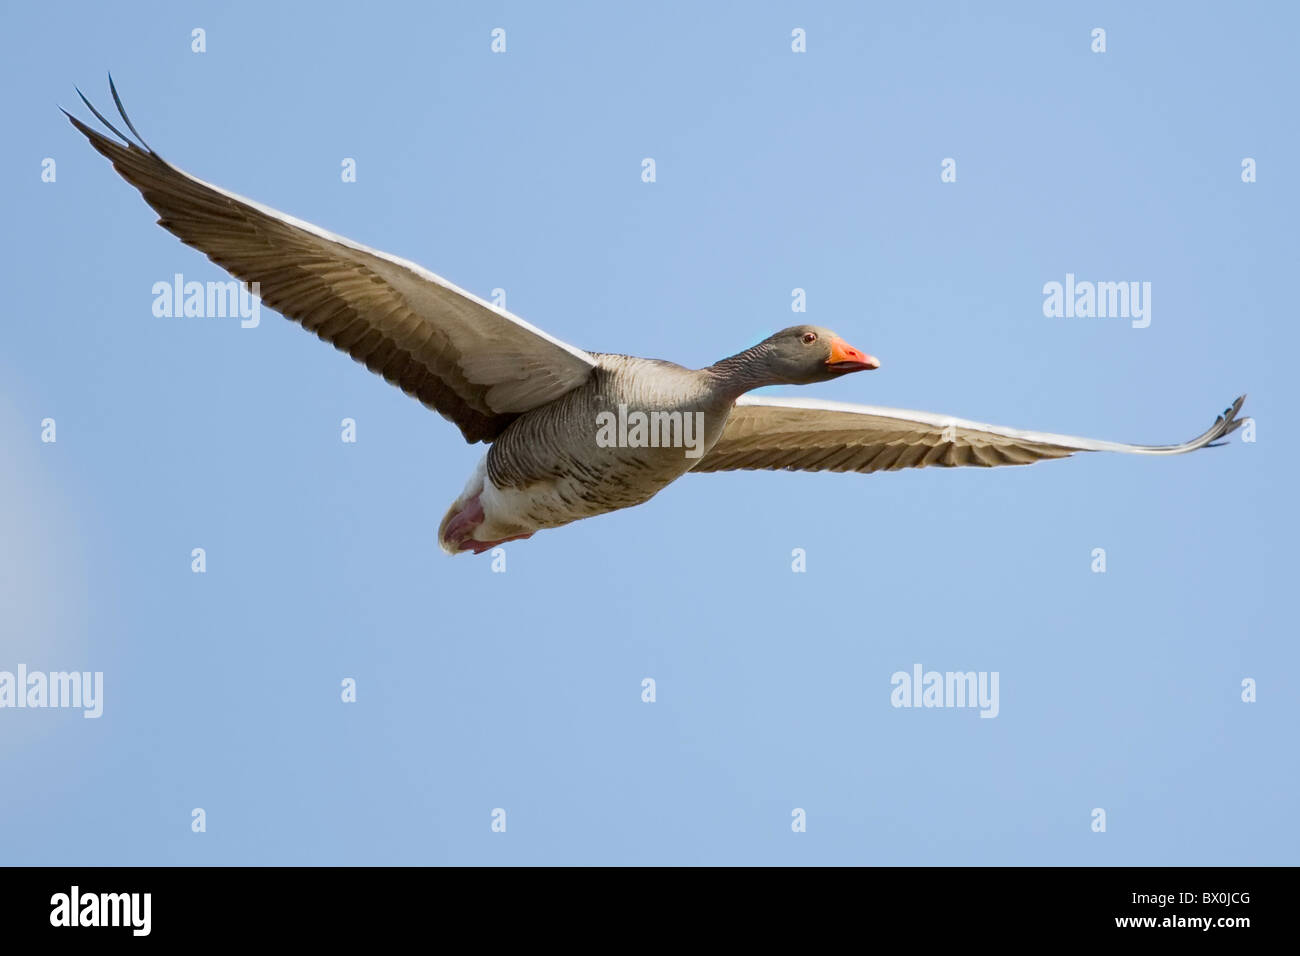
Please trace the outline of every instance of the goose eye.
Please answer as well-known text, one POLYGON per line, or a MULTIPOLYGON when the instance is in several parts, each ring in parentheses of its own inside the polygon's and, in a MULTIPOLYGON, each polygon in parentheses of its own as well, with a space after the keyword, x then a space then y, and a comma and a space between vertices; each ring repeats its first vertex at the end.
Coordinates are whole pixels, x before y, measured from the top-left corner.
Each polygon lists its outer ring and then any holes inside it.
POLYGON ((802 342, 805 344, 811 344, 816 341, 818 337, 816 333, 812 332, 807 332, 802 337, 802 342))

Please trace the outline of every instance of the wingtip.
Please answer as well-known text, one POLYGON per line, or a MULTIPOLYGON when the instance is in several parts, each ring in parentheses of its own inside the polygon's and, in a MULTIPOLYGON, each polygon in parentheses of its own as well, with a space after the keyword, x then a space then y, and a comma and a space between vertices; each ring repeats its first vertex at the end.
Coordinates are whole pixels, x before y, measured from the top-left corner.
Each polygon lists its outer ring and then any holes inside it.
POLYGON ((128 136, 124 134, 111 123, 89 100, 80 89, 74 87, 85 105, 98 120, 114 134, 129 146, 134 145, 128 136))
POLYGON ((1243 393, 1232 402, 1216 420, 1216 433, 1208 445, 1213 446, 1226 443, 1222 440, 1244 425, 1247 419, 1238 417, 1247 396, 1243 393))
POLYGON ((144 138, 134 126, 125 110, 124 106, 116 88, 110 71, 108 76, 111 95, 122 119, 132 134, 134 134, 141 145, 147 152, 153 152, 144 138))

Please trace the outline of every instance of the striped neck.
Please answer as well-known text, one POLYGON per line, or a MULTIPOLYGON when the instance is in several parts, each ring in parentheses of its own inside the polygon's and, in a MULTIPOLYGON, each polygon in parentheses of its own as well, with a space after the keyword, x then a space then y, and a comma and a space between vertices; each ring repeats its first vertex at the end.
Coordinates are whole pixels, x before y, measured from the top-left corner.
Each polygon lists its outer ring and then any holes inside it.
POLYGON ((703 370, 709 376, 717 390, 733 400, 748 391, 768 385, 784 384, 785 380, 776 376, 771 369, 770 357, 773 346, 767 342, 762 342, 737 354, 721 360, 703 370))

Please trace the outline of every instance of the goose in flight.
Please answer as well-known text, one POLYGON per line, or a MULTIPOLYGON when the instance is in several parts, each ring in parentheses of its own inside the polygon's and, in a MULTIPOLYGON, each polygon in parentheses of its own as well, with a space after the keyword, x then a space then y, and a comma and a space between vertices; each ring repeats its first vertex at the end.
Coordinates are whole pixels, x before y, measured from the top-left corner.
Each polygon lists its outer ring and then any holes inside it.
POLYGON ((812 384, 879 367, 879 362, 823 327, 802 325, 784 329, 752 347, 703 369, 688 369, 670 362, 577 349, 413 263, 375 250, 197 179, 166 162, 148 146, 129 120, 110 77, 110 91, 130 137, 110 123, 83 95, 82 101, 117 140, 64 113, 159 215, 158 224, 249 285, 257 283, 264 304, 295 321, 454 423, 468 442, 490 445, 440 524, 439 543, 449 553, 484 550, 577 520, 643 503, 684 473, 754 469, 873 472, 925 467, 1020 465, 1092 451, 1174 456, 1211 445, 1242 425, 1240 396, 1199 436, 1180 445, 1133 445, 990 425, 944 415, 819 400, 748 395, 761 386, 812 384))

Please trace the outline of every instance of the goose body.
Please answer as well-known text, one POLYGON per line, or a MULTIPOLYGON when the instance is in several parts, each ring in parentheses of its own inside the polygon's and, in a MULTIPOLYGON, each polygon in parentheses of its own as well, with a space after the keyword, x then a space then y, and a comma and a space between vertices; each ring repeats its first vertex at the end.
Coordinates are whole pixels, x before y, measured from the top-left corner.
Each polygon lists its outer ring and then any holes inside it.
POLYGON ((439 543, 448 552, 483 549, 539 531, 645 502, 693 467, 720 437, 734 401, 704 373, 667 362, 620 355, 592 353, 598 365, 588 381, 559 398, 517 417, 490 446, 463 492, 450 507, 439 529, 439 543), (643 435, 624 436, 619 442, 618 427, 631 419, 648 423, 643 435), (661 441, 663 427, 650 431, 650 423, 669 424, 667 442, 661 441), (601 441, 602 426, 608 433, 612 424, 615 442, 601 441))
POLYGON ((794 326, 701 370, 666 362, 572 347, 413 263, 359 244, 194 178, 166 162, 147 146, 127 117, 110 78, 112 96, 132 139, 81 98, 116 140, 67 114, 70 121, 160 215, 159 224, 248 284, 257 286, 263 303, 315 333, 457 425, 467 441, 490 445, 440 524, 437 540, 448 553, 483 550, 578 520, 643 503, 685 473, 761 469, 871 472, 912 467, 1018 465, 1092 450, 1152 455, 1181 454, 1215 443, 1241 425, 1241 396, 1199 437, 1178 445, 1134 445, 991 425, 943 415, 810 399, 784 399, 746 394, 762 386, 824 382, 880 365, 829 330, 811 325, 794 326))

